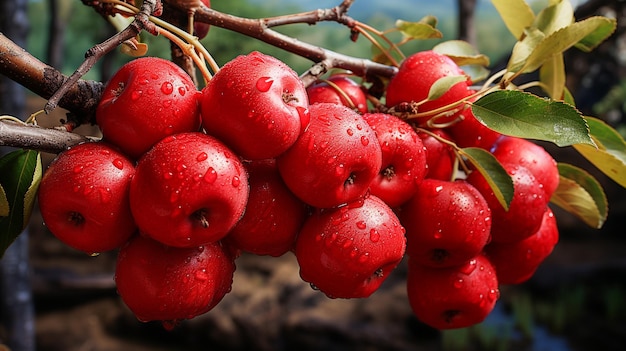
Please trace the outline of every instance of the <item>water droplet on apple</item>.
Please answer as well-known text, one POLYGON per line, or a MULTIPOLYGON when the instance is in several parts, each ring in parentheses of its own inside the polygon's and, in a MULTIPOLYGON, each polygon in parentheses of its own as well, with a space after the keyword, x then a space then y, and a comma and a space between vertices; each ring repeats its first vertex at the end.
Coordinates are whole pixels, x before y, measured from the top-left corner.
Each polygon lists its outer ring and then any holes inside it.
POLYGON ((182 96, 184 96, 186 93, 188 89, 184 87, 179 87, 178 89, 178 93, 182 96))
POLYGON ((205 281, 209 279, 208 274, 207 274, 205 269, 201 269, 203 270, 196 271, 195 275, 196 279, 200 280, 201 281, 205 281))
POLYGON ((349 136, 353 136, 354 132, 351 128, 348 128, 346 131, 349 136))
POLYGON ((365 253, 361 255, 360 255, 358 259, 358 262, 362 264, 368 261, 369 259, 369 253, 365 253))
POLYGON ((131 93, 131 100, 138 100, 142 95, 143 91, 141 90, 136 90, 131 93))
POLYGON ((368 138, 365 136, 361 136, 360 140, 362 145, 365 146, 367 146, 369 143, 369 138, 368 138))
POLYGON ((214 183, 217 178, 217 174, 214 168, 210 167, 209 167, 205 174, 203 178, 205 182, 209 183, 210 184, 214 183))
POLYGON ((170 194, 170 200, 169 198, 170 203, 174 203, 178 201, 180 198, 180 191, 178 190, 174 191, 170 194))
POLYGON ((335 169, 335 171, 336 175, 340 176, 340 175, 344 174, 345 170, 345 168, 344 164, 339 164, 335 169))
POLYGON ((261 92, 268 92, 271 87, 274 81, 273 78, 269 77, 262 77, 257 80, 256 85, 256 89, 260 91, 261 92))
POLYGON ((172 93, 174 88, 171 82, 163 82, 161 86, 161 92, 164 94, 168 95, 172 93))
POLYGON ((169 108, 172 104, 172 100, 164 100, 162 103, 163 107, 165 108, 169 108))
POLYGON ((453 284, 454 287, 458 289, 462 287, 463 285, 464 280, 462 278, 458 278, 460 279, 455 280, 453 284))
POLYGON ((76 174, 77 174, 83 171, 84 167, 83 165, 77 165, 73 168, 73 172, 76 174))
POLYGON ((231 179, 231 183, 233 187, 237 187, 239 186, 241 182, 239 177, 237 176, 233 176, 232 181, 231 179))
POLYGON ((467 275, 471 274, 476 268, 477 267, 477 263, 476 259, 472 259, 465 265, 461 268, 461 272, 467 275))
POLYGON ((119 158, 117 158, 112 161, 112 163, 113 165, 120 170, 123 170, 124 166, 123 160, 119 158))
POLYGON ((199 162, 205 161, 208 157, 208 156, 206 152, 201 152, 201 153, 197 155, 196 160, 199 162))
POLYGON ((106 187, 108 188, 99 188, 98 191, 100 195, 101 202, 105 204, 110 202, 112 198, 112 196, 110 188, 106 187))
POLYGON ((370 231, 369 236, 370 240, 375 243, 379 241, 380 239, 380 235, 378 231, 374 228, 373 227, 370 231))
POLYGON ((366 229, 367 225, 365 221, 358 221, 356 224, 357 228, 362 229, 366 229))

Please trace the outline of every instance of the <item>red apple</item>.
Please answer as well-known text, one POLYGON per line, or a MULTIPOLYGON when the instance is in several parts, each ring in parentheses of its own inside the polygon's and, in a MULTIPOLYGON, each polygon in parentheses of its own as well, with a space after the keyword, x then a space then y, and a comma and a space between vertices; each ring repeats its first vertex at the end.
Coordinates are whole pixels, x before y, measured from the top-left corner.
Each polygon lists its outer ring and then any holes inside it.
POLYGON ((368 110, 367 99, 366 95, 361 86, 344 74, 331 75, 328 79, 318 81, 307 88, 307 92, 310 104, 321 102, 335 103, 344 105, 361 113, 366 113, 368 110))
POLYGON ((132 213, 141 233, 169 246, 182 247, 195 247, 222 239, 234 226, 244 213, 249 193, 247 173, 238 156, 218 140, 210 136, 198 132, 172 135, 159 142, 138 161, 135 175, 130 186, 130 201, 132 213))

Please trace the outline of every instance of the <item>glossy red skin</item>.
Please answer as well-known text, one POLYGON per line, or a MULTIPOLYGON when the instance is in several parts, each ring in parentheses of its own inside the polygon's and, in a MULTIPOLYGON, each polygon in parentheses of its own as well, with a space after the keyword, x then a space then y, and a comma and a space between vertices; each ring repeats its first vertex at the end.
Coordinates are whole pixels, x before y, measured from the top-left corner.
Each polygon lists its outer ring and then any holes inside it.
POLYGON ((249 176, 250 193, 245 213, 241 219, 229 233, 225 239, 229 244, 240 250, 260 255, 280 256, 293 249, 296 236, 308 213, 308 207, 287 188, 279 174, 275 160, 271 159, 249 162, 244 164, 249 176))
POLYGON ((389 274, 399 263, 404 256, 406 241, 403 228, 392 210, 381 199, 371 196, 337 209, 318 211, 307 219, 296 241, 295 254, 300 267, 300 275, 303 280, 310 283, 331 298, 366 298, 376 291, 389 274))
POLYGON ((177 322, 186 319, 190 319, 207 312, 217 305, 231 289, 235 265, 234 260, 219 242, 191 248, 179 248, 169 247, 141 235, 137 235, 120 249, 116 262, 115 281, 118 293, 124 302, 140 321, 146 322, 151 321, 177 322))
POLYGON ((514 194, 508 212, 500 205, 490 187, 482 175, 476 171, 470 173, 467 178, 468 182, 476 187, 486 199, 492 212, 492 241, 497 242, 513 242, 525 239, 534 233, 539 229, 549 199, 545 194, 543 189, 532 174, 526 167, 511 163, 501 164, 513 180, 514 194))
POLYGON ((94 142, 76 145, 58 155, 45 171, 38 190, 38 201, 43 219, 48 229, 60 240, 69 246, 89 254, 93 254, 111 250, 120 247, 137 229, 131 214, 129 203, 129 188, 131 180, 135 173, 134 165, 128 158, 116 149, 103 142, 94 142), (79 213, 85 221, 81 223, 72 221, 73 213, 79 213))
POLYGON ((120 68, 106 85, 96 111, 96 120, 102 132, 104 139, 116 145, 131 158, 137 159, 153 145, 165 137, 176 133, 198 131, 200 126, 199 94, 191 78, 179 67, 170 61, 155 57, 142 57, 129 62, 120 68))
MULTIPOLYGON (((210 25, 205 23, 194 21, 193 25, 194 31, 194 35, 198 37, 198 39, 203 39, 208 33, 210 29, 210 25)), ((210 0, 201 0, 201 1, 206 7, 210 8, 211 6, 210 0)))
POLYGON ((393 208, 400 206, 408 200, 417 190, 418 186, 424 178, 427 172, 426 161, 426 151, 421 139, 412 127, 402 120, 394 116, 381 113, 365 113, 363 117, 376 134, 382 153, 382 165, 378 174, 370 185, 371 194, 380 198, 393 208))
POLYGON ((311 121, 309 126, 293 146, 277 159, 280 174, 290 190, 305 203, 317 208, 331 208, 356 200, 364 195, 381 167, 382 153, 376 135, 361 115, 345 106, 331 103, 318 103, 310 106, 311 121))
MULTIPOLYGON (((400 66, 397 74, 391 78, 386 91, 386 106, 392 107, 401 103, 420 102, 426 99, 433 84, 441 78, 449 76, 467 75, 450 58, 444 55, 429 50, 415 53, 404 60, 400 66)), ((454 84, 446 93, 434 100, 425 102, 419 106, 419 112, 431 111, 456 102, 468 96, 468 88, 471 83, 470 77, 465 81, 454 84)), ((456 115, 439 119, 438 123, 448 122, 455 119, 456 115)), ((420 120, 421 123, 426 121, 420 120)))
POLYGON ((243 215, 249 192, 247 173, 238 157, 220 141, 210 136, 198 132, 178 134, 168 137, 157 144, 138 161, 135 174, 130 189, 130 201, 132 213, 139 228, 142 233, 169 246, 182 247, 195 247, 222 239, 243 215), (206 227, 202 225, 198 215, 203 208, 208 223, 206 227))
POLYGON ((541 146, 525 139, 508 136, 502 136, 494 145, 492 151, 493 155, 502 163, 517 163, 529 169, 533 174, 542 187, 548 198, 552 195, 558 186, 560 177, 555 159, 541 146))
POLYGON ((367 98, 365 93, 361 88, 361 86, 347 76, 345 75, 334 75, 307 87, 307 92, 310 104, 322 102, 341 104, 350 108, 353 108, 360 113, 364 113, 368 112, 367 98), (350 98, 349 102, 341 92, 342 92, 350 98), (338 87, 336 88, 330 84, 334 84, 338 87))
POLYGON ((263 159, 274 158, 288 149, 295 141, 308 124, 309 119, 308 108, 308 99, 304 85, 296 73, 284 63, 273 57, 256 52, 239 56, 224 65, 214 76, 203 90, 203 95, 201 105, 203 125, 208 134, 214 135, 225 143, 244 159, 263 159))
POLYGON ((517 242, 509 243, 501 243, 491 242, 485 249, 486 254, 496 269, 498 280, 501 284, 520 284, 530 279, 536 271, 539 266, 551 253, 558 242, 559 238, 559 234, 556 219, 551 209, 548 207, 545 212, 543 217, 541 226, 537 232, 527 238, 517 242))
MULTIPOLYGON (((419 132, 418 135, 422 140, 422 142, 426 150, 426 156, 427 172, 424 178, 433 179, 437 179, 449 181, 452 180, 455 170, 455 164, 456 156, 452 147, 438 140, 434 137, 426 133, 419 132)), ((446 140, 452 141, 450 135, 442 129, 432 129, 431 132, 446 140)))
POLYGON ((461 112, 462 120, 445 129, 446 130, 458 146, 463 148, 468 147, 478 147, 486 150, 490 150, 494 144, 502 134, 499 133, 490 129, 479 121, 477 120, 470 107, 461 112))
POLYGON ((408 264, 407 285, 408 299, 413 312, 420 321, 434 328, 442 330, 468 327, 482 322, 493 309, 500 294, 495 270, 491 263, 484 255, 481 254, 463 264, 447 268, 433 268, 420 265, 409 258, 408 264))
POLYGON ((470 184, 461 180, 452 182, 433 179, 426 179, 420 185, 416 193, 403 207, 401 213, 401 222, 405 226, 407 239, 407 253, 413 261, 425 266, 438 267, 448 267, 462 264, 481 252, 489 240, 491 228, 491 211, 486 201, 479 191, 470 184))

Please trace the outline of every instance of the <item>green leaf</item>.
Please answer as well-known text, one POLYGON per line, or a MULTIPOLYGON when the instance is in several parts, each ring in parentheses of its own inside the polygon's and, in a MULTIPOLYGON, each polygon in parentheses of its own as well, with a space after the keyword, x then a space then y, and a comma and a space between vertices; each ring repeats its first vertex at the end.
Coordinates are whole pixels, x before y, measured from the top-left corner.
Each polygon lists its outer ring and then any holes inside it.
POLYGON ((41 158, 39 152, 28 150, 16 150, 0 158, 0 184, 5 190, 10 208, 9 214, 5 217, 0 218, 0 258, 9 246, 26 227, 28 223, 35 202, 36 194, 42 175, 42 171, 41 158))
POLYGON ((442 38, 443 34, 430 23, 426 21, 414 22, 410 22, 402 20, 396 20, 396 28, 405 36, 412 39, 427 39, 442 38))
POLYGON ((532 26, 535 19, 534 13, 525 0, 492 0, 492 2, 506 26, 516 39, 521 39, 526 28, 532 26))
POLYGON ((586 36, 577 43, 575 45, 576 48, 585 52, 589 52, 596 48, 596 47, 614 33, 617 27, 617 21, 614 19, 608 19, 608 17, 606 22, 600 23, 598 27, 593 32, 586 36))
POLYGON ((515 44, 512 50, 507 67, 507 70, 511 72, 516 72, 522 69, 526 63, 528 59, 533 53, 538 45, 545 39, 545 34, 537 28, 529 28, 524 31, 525 36, 515 44))
POLYGON ((551 202, 577 217, 591 227, 599 229, 605 223, 608 213, 608 204, 605 193, 597 180, 584 170, 575 166, 559 162, 558 166, 560 177, 559 186, 551 198, 551 202))
MULTIPOLYGON (((596 37, 605 32, 607 26, 611 26, 611 24, 614 20, 599 16, 595 16, 572 24, 557 31, 545 37, 534 49, 520 70, 524 73, 532 72, 539 68, 545 61, 554 55, 561 53, 580 42, 585 46, 592 43, 590 38, 594 38, 594 42, 600 39, 596 37), (603 32, 599 34, 595 31, 603 32)), ((602 35, 600 42, 606 38, 602 35)))
POLYGON ((623 187, 626 187, 626 143, 620 134, 610 126, 598 119, 590 117, 586 117, 590 130, 591 137, 595 142, 598 148, 588 145, 573 145, 576 150, 605 174, 623 187))
POLYGON ((573 23, 574 21, 574 11, 570 1, 567 0, 556 1, 556 4, 544 8, 537 16, 534 22, 533 26, 537 28, 547 35, 552 33, 573 23))
POLYGON ((496 197, 505 210, 508 210, 510 204, 513 198, 514 192, 514 188, 512 179, 496 158, 489 152, 481 148, 473 147, 459 149, 459 153, 469 161, 474 166, 476 170, 480 172, 492 189, 496 197))
POLYGON ((563 57, 563 54, 555 54, 542 65, 539 72, 540 76, 540 82, 544 84, 544 89, 550 97, 556 100, 563 100, 563 96, 565 87, 565 81, 566 75, 563 57))
POLYGON ((10 206, 3 187, 0 184, 0 217, 5 217, 9 215, 10 206))
POLYGON ((472 104, 472 110, 477 119, 492 129, 503 134, 524 138, 548 141, 560 146, 567 146, 575 144, 593 144, 585 118, 571 105, 558 101, 542 98, 532 94, 515 90, 502 90, 490 93, 482 97, 472 104))
POLYGON ((458 40, 448 40, 450 41, 445 41, 433 47, 432 50, 438 53, 448 56, 459 66, 470 65, 474 65, 489 66, 490 62, 488 56, 479 53, 475 47, 466 41, 458 40))
POLYGON ((451 76, 447 76, 440 78, 434 82, 429 91, 428 100, 434 100, 440 97, 448 91, 449 91, 451 87, 458 83, 467 81, 468 77, 464 75, 453 75, 451 76))

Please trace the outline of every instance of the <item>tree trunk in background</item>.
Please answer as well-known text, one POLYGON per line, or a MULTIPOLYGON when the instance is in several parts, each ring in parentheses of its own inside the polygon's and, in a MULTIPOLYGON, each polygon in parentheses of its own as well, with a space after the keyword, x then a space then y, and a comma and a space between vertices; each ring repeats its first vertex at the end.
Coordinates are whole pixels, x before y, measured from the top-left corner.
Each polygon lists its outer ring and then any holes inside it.
MULTIPOLYGON (((34 310, 30 280, 30 267, 28 253, 28 234, 25 230, 5 253, 0 262, 0 328, 2 332, 0 336, 0 344, 4 343, 13 350, 20 351, 35 351, 35 335, 34 310)), ((27 14, 27 8, 28 0, 2 0, 0 4, 0 31, 20 46, 25 47, 29 24, 27 14)), ((0 115, 7 114, 19 117, 24 117, 26 113, 26 92, 23 87, 1 75, 0 78, 0 115)), ((0 155, 8 150, 0 150, 0 155)))
POLYGON ((48 0, 49 7, 48 8, 50 17, 48 29, 47 55, 46 60, 49 65, 58 69, 62 69, 64 48, 64 41, 65 23, 62 18, 59 0, 48 0))
POLYGON ((457 0, 458 8, 458 39, 466 41, 473 45, 476 45, 475 14, 475 11, 477 0, 457 0))

